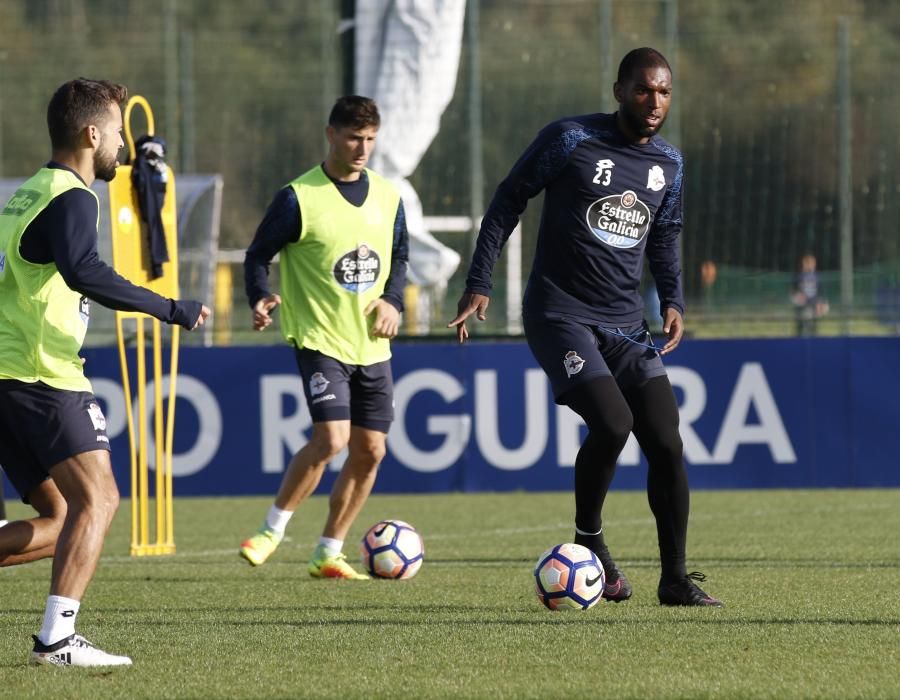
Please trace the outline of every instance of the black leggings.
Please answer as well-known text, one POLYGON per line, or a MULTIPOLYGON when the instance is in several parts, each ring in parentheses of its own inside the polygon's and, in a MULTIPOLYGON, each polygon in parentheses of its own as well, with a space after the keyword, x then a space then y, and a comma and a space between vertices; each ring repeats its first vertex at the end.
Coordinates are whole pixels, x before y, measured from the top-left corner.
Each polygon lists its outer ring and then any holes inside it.
POLYGON ((562 397, 562 401, 580 415, 588 427, 589 432, 577 455, 575 466, 576 527, 581 531, 593 533, 601 529, 603 504, 615 471, 617 459, 627 440, 629 432, 634 433, 649 465, 647 483, 648 500, 656 520, 663 576, 682 576, 685 571, 685 554, 689 504, 689 489, 683 461, 683 448, 678 429, 679 418, 676 400, 667 376, 650 378, 645 384, 621 390, 612 377, 600 377, 576 387, 562 397))

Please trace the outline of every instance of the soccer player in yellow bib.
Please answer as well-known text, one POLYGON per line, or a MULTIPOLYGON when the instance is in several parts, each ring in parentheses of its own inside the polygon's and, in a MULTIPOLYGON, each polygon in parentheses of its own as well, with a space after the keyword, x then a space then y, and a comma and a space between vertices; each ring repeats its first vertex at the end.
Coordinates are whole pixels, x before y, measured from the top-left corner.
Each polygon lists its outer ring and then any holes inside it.
POLYGON ((103 652, 74 631, 80 602, 94 574, 108 530, 120 499, 112 471, 105 418, 94 396, 78 353, 86 335, 91 299, 112 309, 143 312, 190 330, 203 324, 211 311, 200 302, 169 299, 126 281, 97 256, 98 198, 90 188, 95 179, 112 181, 123 142, 121 104, 127 95, 124 85, 78 78, 61 86, 49 101, 47 119, 52 148, 52 159, 14 193, 0 213, 0 463, 19 493, 39 512, 37 518, 11 522, 0 529, 0 565, 18 564, 53 555, 51 583, 42 629, 34 639, 31 663, 62 666, 131 666, 131 658, 103 652))
POLYGON ((327 522, 307 568, 312 577, 359 580, 369 578, 351 567, 342 551, 344 539, 371 491, 386 448, 386 436, 393 418, 393 384, 390 363, 390 340, 398 333, 408 258, 408 236, 402 203, 396 187, 366 167, 381 123, 377 106, 369 97, 345 96, 335 102, 325 130, 329 145, 325 161, 298 177, 276 194, 245 255, 245 281, 255 329, 261 331, 273 323, 272 312, 281 304, 281 330, 294 349, 313 423, 311 439, 291 460, 274 501, 260 530, 241 544, 239 553, 254 566, 262 565, 277 547, 294 512, 316 488, 329 462, 345 447, 349 454, 331 492, 327 522), (268 285, 268 266, 277 253, 280 257, 281 295, 270 292, 268 285))

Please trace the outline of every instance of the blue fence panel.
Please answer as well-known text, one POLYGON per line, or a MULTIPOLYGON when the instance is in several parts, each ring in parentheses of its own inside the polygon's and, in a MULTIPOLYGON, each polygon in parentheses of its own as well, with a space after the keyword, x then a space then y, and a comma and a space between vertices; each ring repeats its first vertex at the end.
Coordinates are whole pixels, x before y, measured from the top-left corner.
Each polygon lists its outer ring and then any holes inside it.
MULTIPOLYGON (((900 400, 900 338, 826 338, 808 339, 689 341, 666 360, 679 405, 690 482, 694 488, 900 487, 900 400)), ((523 342, 397 344, 394 355, 396 417, 376 489, 383 492, 567 490, 572 486, 574 459, 586 429, 571 411, 554 403, 549 386, 523 342)), ((292 455, 306 442, 311 425, 292 351, 286 347, 182 349, 177 387, 175 446, 175 490, 180 495, 274 494, 292 455)), ((129 480, 125 413, 117 355, 114 349, 86 349, 86 369, 107 415, 117 478, 124 492, 129 480)), ((633 437, 621 455, 614 488, 644 489, 647 468, 633 437)), ((343 457, 338 457, 325 474, 319 491, 330 489, 343 457)))

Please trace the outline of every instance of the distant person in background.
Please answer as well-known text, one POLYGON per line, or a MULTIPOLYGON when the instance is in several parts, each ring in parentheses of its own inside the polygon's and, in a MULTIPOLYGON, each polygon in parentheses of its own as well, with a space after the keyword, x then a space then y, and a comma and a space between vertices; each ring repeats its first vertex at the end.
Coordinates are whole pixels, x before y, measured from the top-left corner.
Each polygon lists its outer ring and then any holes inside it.
POLYGON ((816 336, 818 320, 827 315, 829 308, 828 302, 819 296, 819 281, 817 267, 817 260, 814 254, 807 252, 801 257, 798 271, 795 278, 791 298, 796 310, 796 327, 798 336, 816 336))
POLYGON ((394 416, 390 340, 398 334, 408 259, 408 237, 403 206, 395 186, 366 167, 381 123, 377 105, 369 98, 348 95, 335 102, 325 131, 329 146, 325 160, 278 191, 245 255, 246 292, 253 311, 253 328, 262 331, 272 323, 272 313, 283 300, 280 330, 293 347, 313 423, 310 441, 292 458, 274 501, 259 531, 240 545, 239 554, 254 566, 262 565, 276 549, 295 510, 314 492, 329 462, 346 447, 349 453, 331 492, 328 517, 307 569, 311 577, 358 580, 370 578, 353 570, 342 551, 345 537, 370 493, 386 449, 386 436, 394 416), (268 268, 276 254, 280 255, 281 295, 269 291, 268 268))
POLYGON ((486 319, 494 264, 530 199, 544 191, 543 210, 534 261, 523 304, 524 330, 533 354, 550 379, 556 402, 571 407, 589 427, 575 462, 575 542, 594 550, 606 570, 605 599, 619 602, 632 597, 632 587, 611 556, 604 536, 601 513, 621 453, 632 430, 648 460, 648 499, 656 521, 661 562, 658 598, 662 605, 721 606, 721 602, 698 588, 705 576, 686 570, 686 544, 689 509, 689 489, 684 463, 677 402, 661 357, 677 348, 684 332, 679 236, 682 230, 683 166, 681 152, 658 136, 672 101, 672 74, 666 59, 655 49, 641 48, 629 52, 621 62, 613 90, 620 109, 614 114, 591 114, 558 120, 544 128, 498 187, 484 217, 457 316, 450 323, 462 343, 468 338, 466 318, 486 319), (650 335, 639 290, 646 255, 660 301, 666 343, 657 351, 650 335))
POLYGON ((717 267, 713 260, 707 259, 701 263, 700 272, 700 278, 703 295, 703 301, 704 311, 708 312, 712 309, 713 303, 713 291, 717 278, 717 267))
POLYGON ((80 79, 63 84, 52 96, 46 114, 52 150, 51 160, 13 194, 0 214, 0 463, 21 497, 38 511, 38 518, 10 522, 0 529, 0 563, 9 565, 53 556, 51 584, 41 629, 34 642, 30 663, 63 666, 131 666, 131 658, 103 652, 74 631, 81 600, 95 572, 108 530, 120 499, 112 471, 105 419, 78 357, 87 329, 91 299, 111 309, 143 312, 191 330, 203 324, 210 312, 201 302, 172 300, 126 281, 97 256, 99 201, 90 186, 97 179, 111 182, 116 173, 118 152, 123 146, 121 104, 127 96, 126 87, 109 82, 80 79))

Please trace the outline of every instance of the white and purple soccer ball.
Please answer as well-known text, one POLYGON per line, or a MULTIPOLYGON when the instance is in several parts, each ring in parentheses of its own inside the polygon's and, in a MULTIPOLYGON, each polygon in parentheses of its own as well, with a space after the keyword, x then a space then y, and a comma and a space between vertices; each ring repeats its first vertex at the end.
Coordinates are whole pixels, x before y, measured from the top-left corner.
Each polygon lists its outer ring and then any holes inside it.
POLYGON ((412 577, 419 571, 424 559, 424 545, 421 537, 413 526, 401 520, 384 520, 370 527, 362 541, 361 546, 362 563, 367 573, 374 577, 393 579, 407 579, 412 577))
POLYGON ((539 557, 534 569, 536 593, 543 605, 552 610, 576 609, 585 610, 596 604, 602 598, 605 582, 605 572, 601 563, 594 552, 581 545, 570 543, 563 543, 550 548, 539 557))

